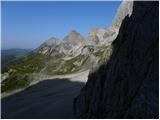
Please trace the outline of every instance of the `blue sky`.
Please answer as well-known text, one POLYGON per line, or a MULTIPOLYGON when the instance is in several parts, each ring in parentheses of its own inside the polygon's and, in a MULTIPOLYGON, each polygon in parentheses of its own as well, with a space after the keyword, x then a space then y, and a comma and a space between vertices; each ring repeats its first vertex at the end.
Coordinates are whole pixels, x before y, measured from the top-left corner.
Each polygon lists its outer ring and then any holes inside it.
POLYGON ((2 49, 15 48, 35 48, 51 37, 56 37, 62 40, 66 34, 67 35, 71 30, 75 30, 82 34, 85 38, 89 32, 93 27, 103 28, 111 24, 113 18, 120 3, 120 1, 114 1, 88 2, 84 1, 78 2, 61 2, 52 2, 54 1, 46 2, 35 2, 31 1, 29 2, 21 1, 17 2, 10 1, 6 2, 2 2, 2 49))

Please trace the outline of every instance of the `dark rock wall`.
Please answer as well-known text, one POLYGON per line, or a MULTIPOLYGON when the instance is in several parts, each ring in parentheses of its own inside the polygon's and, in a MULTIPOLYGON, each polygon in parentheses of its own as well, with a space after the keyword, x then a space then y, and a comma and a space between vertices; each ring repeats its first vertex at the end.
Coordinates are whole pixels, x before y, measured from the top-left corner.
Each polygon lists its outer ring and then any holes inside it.
POLYGON ((142 2, 138 1, 133 3, 133 11, 131 16, 126 16, 121 25, 118 36, 113 43, 113 51, 112 55, 110 59, 106 65, 102 65, 98 70, 90 74, 88 81, 85 87, 81 91, 79 96, 75 99, 74 103, 75 115, 80 118, 159 118, 159 55, 159 5, 158 1, 154 2, 142 2))

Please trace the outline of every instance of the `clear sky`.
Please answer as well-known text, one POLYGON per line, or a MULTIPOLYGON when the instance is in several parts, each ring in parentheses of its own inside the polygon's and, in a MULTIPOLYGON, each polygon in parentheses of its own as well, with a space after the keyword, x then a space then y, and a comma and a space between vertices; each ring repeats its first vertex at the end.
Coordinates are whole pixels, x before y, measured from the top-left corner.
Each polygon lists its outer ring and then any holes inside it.
POLYGON ((67 35, 71 30, 75 30, 80 33, 85 37, 86 37, 89 31, 94 27, 103 28, 111 24, 113 18, 120 3, 120 1, 86 2, 87 1, 75 2, 61 2, 52 2, 54 1, 46 2, 34 2, 32 1, 28 2, 22 1, 16 2, 10 1, 2 2, 2 23, 1 21, 2 27, 2 49, 15 48, 35 48, 51 37, 56 37, 62 40, 66 34, 67 35))

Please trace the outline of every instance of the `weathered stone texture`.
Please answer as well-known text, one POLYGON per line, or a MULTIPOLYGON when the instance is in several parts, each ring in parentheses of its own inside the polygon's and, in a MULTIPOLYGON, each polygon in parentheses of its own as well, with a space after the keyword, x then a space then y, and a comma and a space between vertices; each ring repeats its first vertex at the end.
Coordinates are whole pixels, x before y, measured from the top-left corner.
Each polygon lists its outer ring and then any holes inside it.
POLYGON ((110 59, 106 65, 102 65, 98 70, 93 73, 89 75, 88 81, 86 85, 81 91, 80 95, 76 98, 74 103, 75 113, 79 118, 159 118, 159 55, 159 3, 155 1, 156 2, 142 2, 138 1, 133 3, 133 10, 131 16, 126 16, 123 20, 117 37, 113 43, 113 52, 110 59))

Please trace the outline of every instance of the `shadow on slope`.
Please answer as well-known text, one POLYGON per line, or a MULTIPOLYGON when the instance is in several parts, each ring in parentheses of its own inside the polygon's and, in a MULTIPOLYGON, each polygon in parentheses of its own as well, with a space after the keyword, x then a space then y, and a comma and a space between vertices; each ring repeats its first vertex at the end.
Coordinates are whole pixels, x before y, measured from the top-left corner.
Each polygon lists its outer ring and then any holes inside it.
POLYGON ((30 87, 25 90, 10 96, 2 99, 1 102, 2 110, 1 111, 2 118, 51 118, 73 118, 73 99, 78 95, 80 90, 84 85, 84 83, 78 82, 73 82, 68 79, 54 79, 50 80, 46 80, 38 83, 37 84, 30 87))
POLYGON ((119 32, 117 37, 113 43, 113 52, 111 56, 109 61, 93 73, 89 75, 88 80, 86 84, 82 89, 79 96, 74 100, 75 115, 80 118, 93 118, 91 119, 100 118, 114 119, 121 118, 158 118, 159 114, 159 67, 158 69, 159 61, 159 27, 158 29, 159 23, 159 6, 158 2, 134 2, 133 7, 133 11, 131 16, 126 16, 122 22, 119 32))

